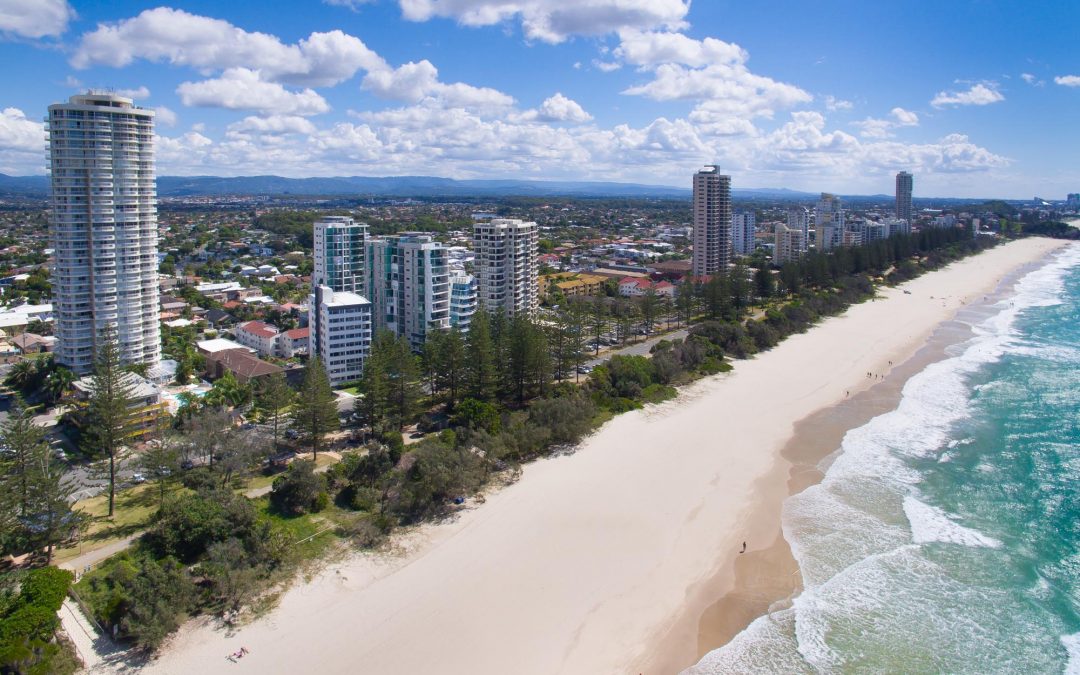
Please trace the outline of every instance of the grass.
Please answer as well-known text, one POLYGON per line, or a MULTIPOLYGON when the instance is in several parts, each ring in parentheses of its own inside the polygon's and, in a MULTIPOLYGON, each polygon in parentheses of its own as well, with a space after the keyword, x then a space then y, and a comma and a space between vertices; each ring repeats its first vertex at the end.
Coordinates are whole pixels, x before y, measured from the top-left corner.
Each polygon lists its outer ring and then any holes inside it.
MULTIPOLYGON (((272 474, 266 474, 260 471, 255 473, 241 484, 244 485, 236 491, 245 493, 251 490, 270 486, 273 482, 284 471, 280 471, 272 474)), ((327 466, 337 463, 340 460, 325 453, 320 453, 317 458, 316 464, 316 468, 327 466)), ((299 453, 296 459, 309 459, 309 453, 299 453)))
MULTIPOLYGON (((91 523, 75 545, 56 549, 55 556, 56 562, 65 562, 86 553, 105 547, 139 533, 147 528, 160 503, 160 492, 157 484, 147 483, 117 492, 113 519, 108 518, 108 497, 106 493, 76 502, 73 508, 89 517, 91 523)), ((171 481, 166 488, 166 498, 188 492, 178 481, 171 481)))
POLYGON ((340 391, 345 392, 350 394, 356 396, 360 395, 360 386, 351 386, 339 389, 337 390, 340 391))

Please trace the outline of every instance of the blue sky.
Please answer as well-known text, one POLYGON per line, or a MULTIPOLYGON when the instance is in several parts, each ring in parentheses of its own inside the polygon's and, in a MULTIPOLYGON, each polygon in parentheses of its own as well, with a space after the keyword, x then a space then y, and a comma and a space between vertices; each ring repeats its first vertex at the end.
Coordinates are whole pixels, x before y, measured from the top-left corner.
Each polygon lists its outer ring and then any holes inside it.
POLYGON ((639 0, 342 0, 283 3, 0 0, 0 62, 6 63, 0 117, 0 173, 43 174, 45 107, 91 86, 133 93, 139 104, 158 109, 158 171, 160 175, 434 175, 465 178, 582 179, 686 186, 700 164, 719 164, 739 187, 777 187, 853 194, 890 193, 898 169, 916 173, 916 196, 1060 197, 1080 190, 1080 126, 1075 122, 1080 101, 1080 2, 957 0, 942 2, 639 0))

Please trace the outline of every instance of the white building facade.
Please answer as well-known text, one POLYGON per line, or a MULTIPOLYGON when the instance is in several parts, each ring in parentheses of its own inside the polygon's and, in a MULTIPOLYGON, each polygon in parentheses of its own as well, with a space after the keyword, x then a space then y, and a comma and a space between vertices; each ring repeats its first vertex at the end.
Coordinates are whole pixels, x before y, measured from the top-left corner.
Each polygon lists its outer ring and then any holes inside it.
POLYGON ((693 238, 692 275, 705 276, 727 268, 731 261, 732 251, 732 213, 730 176, 720 174, 717 165, 695 173, 693 180, 693 238))
POLYGON ((370 254, 369 296, 372 301, 376 328, 386 327, 397 335, 406 337, 414 351, 422 348, 430 331, 450 328, 450 287, 447 248, 429 235, 420 233, 404 233, 397 236, 371 240, 368 250, 370 254))
POLYGON ((317 286, 315 294, 317 311, 311 324, 309 353, 317 355, 326 371, 332 386, 338 386, 359 380, 362 376, 364 364, 369 353, 373 332, 372 321, 372 305, 367 299, 356 293, 341 291, 336 292, 326 286, 317 286))
POLYGON ((815 232, 816 248, 821 251, 830 250, 839 246, 843 245, 843 240, 845 228, 845 218, 840 197, 823 192, 815 210, 815 232))
POLYGON ((48 110, 49 162, 52 186, 50 240, 55 259, 52 277, 56 322, 56 361, 83 375, 92 370, 98 341, 106 330, 114 333, 124 363, 157 365, 161 359, 158 282, 158 241, 152 110, 136 107, 131 99, 111 94, 91 94, 72 96, 67 103, 51 105, 48 110))
POLYGON ((502 311, 509 315, 521 313, 532 314, 538 306, 538 228, 535 222, 526 222, 514 219, 493 219, 488 221, 474 223, 475 266, 478 278, 479 302, 488 311, 502 311))
POLYGON ((736 213, 733 217, 732 235, 733 239, 732 247, 734 255, 746 256, 752 254, 756 245, 755 238, 755 214, 753 211, 736 213))
POLYGON ((312 277, 312 287, 324 285, 336 291, 345 291, 355 293, 365 293, 365 259, 368 230, 367 224, 358 222, 348 216, 324 216, 314 224, 314 269, 312 277))
POLYGON ((478 285, 475 277, 467 274, 450 276, 450 321, 451 327, 456 328, 463 333, 468 333, 473 316, 477 310, 478 300, 478 285))

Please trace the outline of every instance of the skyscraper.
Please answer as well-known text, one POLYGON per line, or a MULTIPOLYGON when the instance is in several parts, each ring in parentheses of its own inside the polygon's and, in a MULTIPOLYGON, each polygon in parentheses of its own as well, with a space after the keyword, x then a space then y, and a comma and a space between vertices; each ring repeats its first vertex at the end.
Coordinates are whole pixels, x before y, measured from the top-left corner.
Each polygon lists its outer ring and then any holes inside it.
POLYGON ((50 243, 56 254, 52 278, 57 336, 56 361, 83 375, 92 370, 97 344, 106 330, 115 336, 124 363, 158 365, 160 358, 156 191, 153 146, 153 111, 135 106, 132 99, 105 92, 72 96, 67 103, 49 105, 48 118, 52 196, 50 243))
POLYGON ((896 175, 895 184, 895 204, 896 218, 906 220, 910 225, 912 221, 912 204, 913 182, 913 175, 905 171, 901 171, 896 175))
POLYGON ((839 197, 823 192, 815 210, 815 228, 816 248, 820 251, 833 249, 842 245, 845 226, 845 219, 841 201, 839 197))
POLYGON ((448 259, 448 249, 429 235, 421 233, 405 233, 371 241, 368 249, 371 253, 369 263, 371 268, 369 297, 374 304, 375 328, 385 327, 398 335, 405 336, 414 350, 422 349, 430 330, 444 330, 450 328, 450 289, 448 259))
POLYGON ((800 256, 806 252, 805 232, 802 228, 788 226, 781 223, 777 223, 774 230, 775 234, 773 258, 773 264, 778 267, 790 262, 796 261, 800 256))
POLYGON ((714 165, 696 173, 693 180, 693 246, 692 275, 697 276, 710 275, 729 266, 732 254, 732 213, 730 176, 719 174, 719 168, 714 165))
POLYGON ((744 211, 735 214, 733 217, 733 225, 732 230, 733 242, 732 246, 734 255, 748 255, 752 254, 756 245, 755 234, 755 213, 752 211, 744 211))
POLYGON ((479 284, 479 302, 488 311, 502 311, 509 315, 534 312, 538 304, 538 229, 536 223, 512 219, 495 219, 488 221, 479 221, 474 224, 474 247, 476 255, 475 263, 479 284))
POLYGON ((362 374, 364 363, 369 353, 372 336, 372 303, 360 294, 366 292, 367 280, 366 271, 367 225, 345 216, 325 216, 314 224, 314 266, 309 313, 310 320, 309 353, 321 360, 331 383, 335 386, 358 380, 362 374))
POLYGON ((792 207, 787 212, 787 227, 790 229, 795 229, 802 232, 801 243, 802 248, 800 252, 804 254, 807 250, 809 242, 810 222, 810 211, 805 207, 792 207))

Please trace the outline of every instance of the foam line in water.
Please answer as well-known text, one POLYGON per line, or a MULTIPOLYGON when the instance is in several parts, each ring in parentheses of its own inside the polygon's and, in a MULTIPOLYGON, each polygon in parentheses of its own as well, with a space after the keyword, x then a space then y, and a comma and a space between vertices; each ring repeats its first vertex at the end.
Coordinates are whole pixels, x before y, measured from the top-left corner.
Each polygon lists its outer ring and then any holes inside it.
POLYGON ((998 548, 1002 545, 1000 541, 957 523, 941 509, 924 503, 913 497, 909 496, 904 498, 903 507, 906 515, 911 525, 913 542, 920 544, 935 542, 958 544, 965 546, 998 548))

